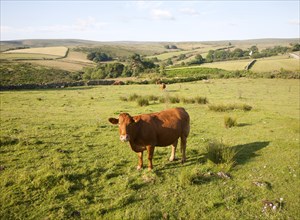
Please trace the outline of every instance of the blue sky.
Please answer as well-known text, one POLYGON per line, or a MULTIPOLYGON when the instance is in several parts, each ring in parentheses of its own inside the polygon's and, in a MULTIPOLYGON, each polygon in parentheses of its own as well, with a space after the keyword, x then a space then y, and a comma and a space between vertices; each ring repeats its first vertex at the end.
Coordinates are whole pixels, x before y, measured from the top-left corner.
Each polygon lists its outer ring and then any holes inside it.
POLYGON ((290 1, 208 1, 91 1, 25 1, 1 0, 1 40, 32 39, 81 39, 103 41, 202 41, 270 38, 299 38, 299 16, 300 4, 298 0, 290 1))

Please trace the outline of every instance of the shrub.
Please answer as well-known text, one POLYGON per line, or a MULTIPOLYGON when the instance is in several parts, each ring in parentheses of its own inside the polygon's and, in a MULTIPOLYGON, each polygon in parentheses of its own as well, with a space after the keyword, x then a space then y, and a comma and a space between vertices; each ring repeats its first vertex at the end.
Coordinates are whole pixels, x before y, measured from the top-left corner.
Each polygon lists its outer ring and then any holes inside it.
POLYGON ((149 104, 149 103, 148 99, 141 97, 140 96, 137 100, 138 105, 141 106, 148 106, 149 104))
POLYGON ((207 159, 213 163, 219 165, 220 165, 228 171, 233 167, 236 162, 235 159, 236 155, 236 151, 234 149, 227 146, 221 142, 215 141, 213 141, 209 143, 206 148, 207 154, 207 159))
POLYGON ((237 125, 237 123, 236 119, 228 116, 225 116, 224 119, 224 123, 226 128, 230 128, 237 125))

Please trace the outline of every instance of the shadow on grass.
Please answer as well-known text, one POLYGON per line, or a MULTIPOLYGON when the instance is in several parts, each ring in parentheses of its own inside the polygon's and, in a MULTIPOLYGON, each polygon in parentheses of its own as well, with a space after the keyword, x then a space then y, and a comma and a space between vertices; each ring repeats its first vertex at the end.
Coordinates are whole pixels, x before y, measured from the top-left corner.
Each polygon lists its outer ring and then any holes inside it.
POLYGON ((246 144, 233 146, 232 149, 235 150, 236 154, 235 159, 236 157, 236 163, 239 164, 244 164, 250 160, 250 159, 255 157, 259 155, 257 154, 256 153, 256 152, 268 146, 271 143, 268 141, 265 141, 261 142, 254 142, 246 144))
POLYGON ((237 127, 242 127, 251 126, 251 124, 245 123, 239 123, 238 122, 237 127))
MULTIPOLYGON (((232 148, 236 153, 235 159, 237 164, 241 165, 244 164, 253 158, 259 156, 256 152, 268 146, 271 143, 268 141, 265 141, 261 142, 254 142, 246 144, 233 146, 232 148)), ((166 163, 160 170, 165 170, 172 169, 180 167, 188 167, 197 164, 204 164, 207 160, 207 154, 205 153, 200 153, 196 150, 191 150, 191 151, 187 153, 187 161, 183 164, 181 163, 181 159, 179 156, 176 161, 166 163)))

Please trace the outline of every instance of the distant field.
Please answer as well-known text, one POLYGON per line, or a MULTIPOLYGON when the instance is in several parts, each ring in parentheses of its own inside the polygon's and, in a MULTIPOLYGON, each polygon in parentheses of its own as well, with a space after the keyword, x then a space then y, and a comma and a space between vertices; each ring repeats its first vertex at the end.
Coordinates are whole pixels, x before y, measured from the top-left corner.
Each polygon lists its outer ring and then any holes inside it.
POLYGON ((0 53, 0 60, 29 60, 33 59, 33 60, 50 59, 54 59, 59 58, 59 56, 46 54, 41 54, 19 53, 0 53))
MULTIPOLYGON (((13 60, 15 61, 24 63, 25 62, 29 62, 38 65, 71 71, 78 71, 82 70, 83 67, 89 66, 93 66, 96 64, 86 58, 86 54, 81 52, 77 52, 72 50, 70 50, 67 56, 67 57, 60 59, 56 59, 62 57, 60 53, 60 56, 56 55, 43 54, 37 53, 15 53, 15 51, 23 51, 21 50, 14 50, 14 53, 10 53, 6 52, 4 53, 0 53, 0 60, 13 60)), ((53 52, 53 54, 58 54, 59 50, 63 51, 62 49, 67 47, 56 47, 57 48, 56 52, 53 48, 55 47, 47 47, 49 49, 48 51, 44 50, 45 53, 49 53, 53 52)), ((40 52, 40 50, 35 50, 35 51, 40 52)), ((34 48, 34 49, 38 49, 39 48, 34 48)), ((28 49, 23 49, 26 50, 28 49)), ((33 49, 31 50, 34 51, 33 49)))
POLYGON ((68 61, 81 62, 85 63, 89 63, 93 64, 93 62, 87 59, 87 55, 85 53, 73 51, 74 50, 70 50, 67 57, 62 59, 63 60, 68 61))
POLYGON ((49 55, 62 57, 65 56, 68 49, 69 48, 61 46, 59 47, 49 47, 31 48, 25 49, 13 50, 7 51, 3 53, 8 53, 10 54, 15 53, 20 54, 18 53, 25 54, 44 54, 49 55))
MULTIPOLYGON (((256 61, 251 69, 251 71, 258 72, 265 72, 280 71, 281 69, 293 71, 298 70, 298 72, 300 68, 299 59, 289 58, 289 56, 287 55, 281 55, 277 56, 258 59, 256 61)), ((199 67, 200 68, 204 67, 211 68, 215 68, 222 69, 230 71, 239 70, 244 70, 246 66, 252 59, 247 59, 243 60, 223 61, 219 62, 205 63, 201 65, 197 66, 184 67, 172 68, 173 69, 182 69, 195 68, 199 67)))
POLYGON ((243 60, 238 60, 228 61, 220 62, 206 63, 200 66, 203 67, 216 68, 228 70, 244 70, 247 65, 251 60, 252 59, 247 59, 243 60))
POLYGON ((276 59, 269 58, 265 59, 258 59, 255 63, 251 69, 252 71, 257 72, 266 72, 279 71, 282 69, 292 71, 300 70, 300 66, 299 59, 290 58, 286 58, 276 59))
MULTIPOLYGON (((194 56, 197 54, 203 54, 204 58, 205 56, 209 50, 215 50, 219 48, 220 48, 220 46, 214 45, 216 46, 208 45, 207 45, 200 47, 193 48, 187 47, 187 45, 184 46, 188 48, 188 50, 184 50, 178 51, 179 50, 173 51, 168 51, 164 53, 158 55, 148 56, 149 59, 156 57, 160 60, 166 60, 175 56, 178 56, 182 54, 189 55, 193 57, 194 56)), ((185 59, 178 62, 185 62, 190 61, 191 58, 189 58, 185 59)), ((225 47, 225 45, 221 46, 221 47, 225 47)), ((181 48, 180 46, 179 48, 181 48)))
POLYGON ((31 63, 43 66, 49 67, 66 70, 69 71, 78 71, 82 70, 83 67, 90 66, 94 66, 95 64, 87 62, 78 62, 70 60, 31 60, 30 63, 31 63))

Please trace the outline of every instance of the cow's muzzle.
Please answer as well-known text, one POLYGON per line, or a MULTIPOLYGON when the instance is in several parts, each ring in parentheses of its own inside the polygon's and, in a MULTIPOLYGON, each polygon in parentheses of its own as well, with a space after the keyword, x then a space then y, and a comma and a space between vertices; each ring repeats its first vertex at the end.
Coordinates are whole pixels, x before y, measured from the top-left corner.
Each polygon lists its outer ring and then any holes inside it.
POLYGON ((129 135, 125 134, 126 135, 120 135, 120 140, 123 142, 125 142, 129 141, 129 135))

